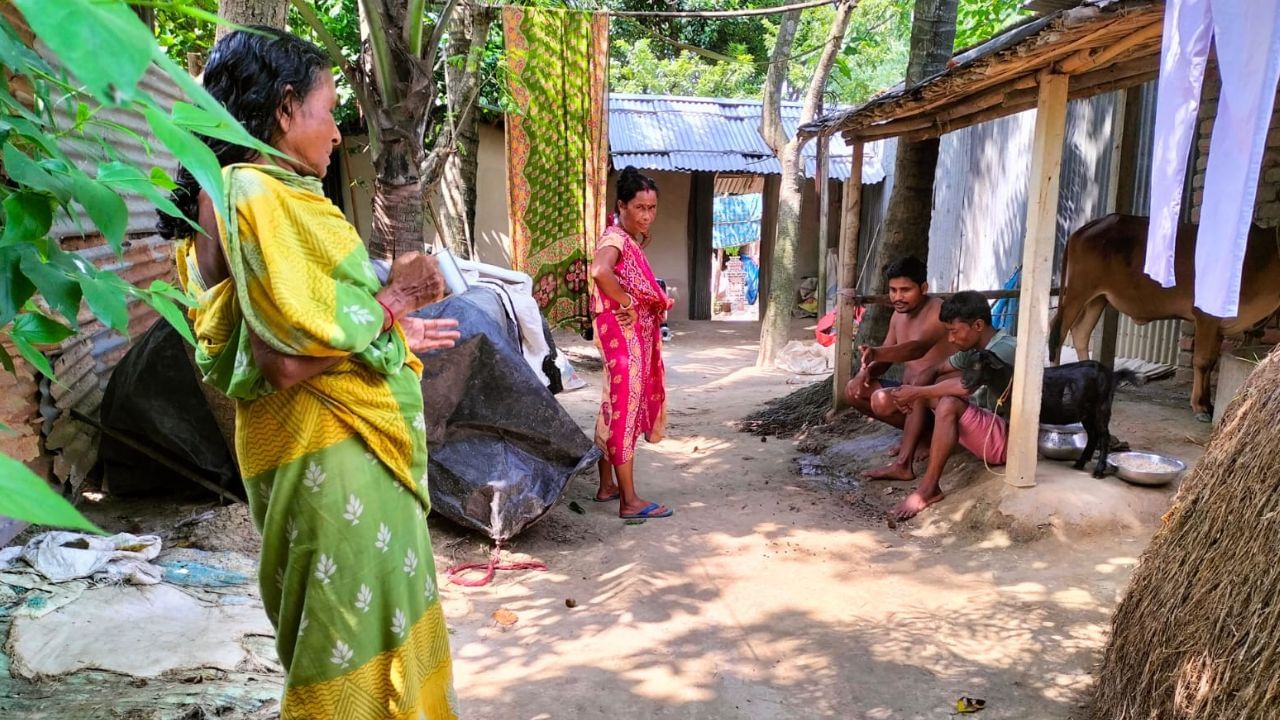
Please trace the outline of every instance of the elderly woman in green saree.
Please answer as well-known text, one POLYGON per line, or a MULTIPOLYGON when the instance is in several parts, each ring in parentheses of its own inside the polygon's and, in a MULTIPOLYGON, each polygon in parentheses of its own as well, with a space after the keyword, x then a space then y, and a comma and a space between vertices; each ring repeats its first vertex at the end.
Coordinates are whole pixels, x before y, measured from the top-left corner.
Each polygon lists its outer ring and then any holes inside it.
POLYGON ((406 315, 442 295, 440 272, 429 256, 413 253, 396 258, 386 287, 380 286, 359 235, 322 192, 321 181, 340 136, 332 115, 337 99, 330 61, 318 48, 285 32, 263 27, 230 33, 215 46, 205 72, 204 86, 254 135, 281 153, 270 157, 210 140, 224 168, 225 205, 215 208, 184 172, 175 199, 205 230, 194 234, 176 222, 162 222, 162 232, 178 239, 179 277, 199 301, 193 313, 197 361, 206 381, 237 401, 236 451, 254 520, 263 537, 259 581, 286 677, 282 719, 457 718, 449 644, 440 603, 428 527, 427 455, 418 352, 454 344, 456 321, 414 319, 406 315))

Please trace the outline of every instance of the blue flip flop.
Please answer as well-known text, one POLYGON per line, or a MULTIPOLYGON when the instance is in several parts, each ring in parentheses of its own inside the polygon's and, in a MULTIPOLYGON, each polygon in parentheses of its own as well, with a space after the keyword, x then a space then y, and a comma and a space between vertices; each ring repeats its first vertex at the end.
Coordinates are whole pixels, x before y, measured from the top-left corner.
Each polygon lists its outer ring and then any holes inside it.
POLYGON ((665 513, 655 513, 662 505, 658 503, 651 503, 637 513, 619 516, 623 519, 649 519, 670 517, 674 512, 671 508, 667 508, 665 513))

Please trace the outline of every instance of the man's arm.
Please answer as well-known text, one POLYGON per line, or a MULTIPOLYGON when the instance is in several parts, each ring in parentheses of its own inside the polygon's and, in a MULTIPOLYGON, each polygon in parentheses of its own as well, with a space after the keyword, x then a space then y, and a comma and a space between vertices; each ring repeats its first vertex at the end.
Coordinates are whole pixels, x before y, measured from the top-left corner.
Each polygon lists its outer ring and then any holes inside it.
POLYGON ((908 412, 920 400, 930 401, 947 397, 970 398, 971 392, 963 386, 962 373, 950 363, 950 359, 944 359, 930 372, 934 376, 932 384, 920 386, 902 386, 892 390, 894 402, 902 412, 908 412))

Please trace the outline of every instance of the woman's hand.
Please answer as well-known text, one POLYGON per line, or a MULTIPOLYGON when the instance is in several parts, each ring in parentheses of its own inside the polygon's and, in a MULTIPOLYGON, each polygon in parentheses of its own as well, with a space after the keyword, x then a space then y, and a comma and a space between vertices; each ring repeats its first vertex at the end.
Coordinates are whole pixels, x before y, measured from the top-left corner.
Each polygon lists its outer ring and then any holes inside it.
POLYGON ((438 319, 428 319, 413 317, 404 317, 400 322, 407 338, 410 350, 416 353, 420 353, 440 349, 452 348, 461 337, 460 332, 456 330, 459 322, 455 319, 444 318, 438 319))
POLYGON ((630 327, 638 321, 638 311, 636 307, 635 301, 630 295, 626 295, 627 303, 619 303, 619 307, 613 311, 615 318, 621 327, 625 328, 630 327))
POLYGON ((387 285, 376 297, 393 315, 392 320, 399 320, 416 310, 439 300, 444 296, 445 284, 436 258, 421 252, 411 252, 396 257, 391 266, 387 285))

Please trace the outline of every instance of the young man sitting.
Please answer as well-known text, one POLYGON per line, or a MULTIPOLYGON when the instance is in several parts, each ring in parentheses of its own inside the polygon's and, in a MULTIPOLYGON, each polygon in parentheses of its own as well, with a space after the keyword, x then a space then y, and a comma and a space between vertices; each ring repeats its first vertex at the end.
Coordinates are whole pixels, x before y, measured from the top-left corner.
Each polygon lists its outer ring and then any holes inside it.
POLYGON ((909 459, 904 463, 900 460, 878 476, 884 479, 909 480, 915 477, 910 460, 912 451, 922 442, 930 417, 933 423, 928 466, 915 491, 892 509, 891 516, 897 520, 906 520, 943 498, 939 483, 950 454, 958 443, 990 465, 1003 465, 1006 459, 1008 403, 1001 400, 1008 388, 979 387, 971 394, 962 384, 961 369, 967 366, 976 350, 986 349, 1011 366, 1015 361, 1016 340, 1004 331, 993 329, 989 304, 979 293, 961 291, 944 303, 938 316, 946 327, 948 339, 960 350, 934 368, 931 384, 905 385, 888 391, 896 408, 906 415, 901 458, 904 454, 909 459))
MULTIPOLYGON (((864 415, 901 429, 907 418, 894 404, 888 390, 901 384, 912 385, 926 384, 931 378, 933 370, 957 349, 947 339, 947 328, 939 319, 942 301, 929 296, 925 263, 914 257, 906 257, 890 263, 884 271, 890 301, 894 310, 884 342, 881 346, 860 346, 861 369, 846 386, 846 397, 850 405, 864 415), (881 378, 896 363, 905 363, 902 383, 881 378)), ((900 445, 889 453, 903 459, 900 445)), ((913 458, 909 450, 904 461, 909 463, 913 458)), ((921 455, 927 447, 926 443, 921 445, 921 455)))

